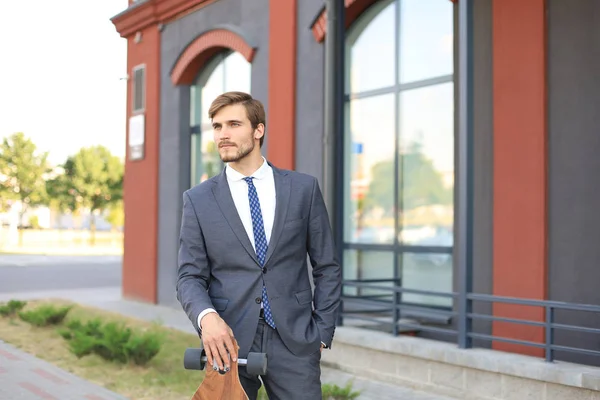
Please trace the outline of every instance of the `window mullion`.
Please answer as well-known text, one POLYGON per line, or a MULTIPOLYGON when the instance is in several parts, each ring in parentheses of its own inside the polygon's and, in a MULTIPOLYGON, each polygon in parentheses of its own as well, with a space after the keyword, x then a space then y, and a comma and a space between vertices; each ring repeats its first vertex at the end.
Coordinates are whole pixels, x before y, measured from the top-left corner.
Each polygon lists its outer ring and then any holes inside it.
MULTIPOLYGON (((393 274, 395 281, 398 286, 402 286, 402 258, 398 251, 399 243, 399 237, 401 230, 399 215, 402 208, 400 192, 401 188, 400 183, 400 138, 400 118, 399 95, 399 90, 396 90, 394 96, 395 124, 394 131, 395 129, 394 138, 395 138, 394 149, 394 239, 393 274)), ((400 38, 401 4, 401 0, 397 0, 396 6, 395 25, 395 38, 396 42, 395 51, 395 86, 399 89, 400 75, 400 50, 401 42, 400 38)), ((402 302, 402 293, 396 293, 396 302, 402 302)), ((396 324, 394 324, 394 330, 398 329, 396 324)), ((399 318, 400 314, 395 316, 399 318)))

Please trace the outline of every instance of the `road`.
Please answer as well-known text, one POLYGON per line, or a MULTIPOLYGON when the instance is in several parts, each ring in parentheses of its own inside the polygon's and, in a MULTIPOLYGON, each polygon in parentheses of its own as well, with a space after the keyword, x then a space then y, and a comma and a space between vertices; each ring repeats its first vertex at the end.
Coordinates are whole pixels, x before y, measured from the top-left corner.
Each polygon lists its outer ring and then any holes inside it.
POLYGON ((11 294, 19 298, 29 298, 60 294, 64 297, 73 298, 68 294, 85 293, 89 294, 98 291, 104 291, 119 292, 121 285, 121 270, 122 260, 120 256, 57 256, 35 255, 0 255, 0 300, 11 298, 11 294))

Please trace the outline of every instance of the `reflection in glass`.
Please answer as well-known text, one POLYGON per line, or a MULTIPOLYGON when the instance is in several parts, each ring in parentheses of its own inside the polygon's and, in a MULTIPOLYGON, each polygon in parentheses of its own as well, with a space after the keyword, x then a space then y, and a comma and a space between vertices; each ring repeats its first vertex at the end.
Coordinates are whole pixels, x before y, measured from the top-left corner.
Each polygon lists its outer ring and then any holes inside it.
POLYGON ((347 38, 347 55, 352 66, 346 78, 346 93, 353 93, 393 86, 396 80, 395 75, 395 42, 394 37, 396 13, 396 3, 388 0, 377 3, 371 7, 352 28, 347 38))
MULTIPOLYGON (((454 212, 454 90, 453 86, 454 50, 454 4, 447 0, 380 0, 367 9, 348 31, 346 38, 346 59, 347 67, 345 92, 349 95, 345 106, 344 165, 344 276, 348 279, 393 278, 394 270, 386 267, 397 259, 398 275, 403 277, 402 286, 414 289, 452 291, 452 256, 454 212), (448 254, 418 253, 405 246, 434 246, 448 249, 448 254)), ((451 306, 451 300, 404 294, 403 301, 434 305, 451 306)), ((345 294, 363 294, 358 289, 346 287, 345 294)))
MULTIPOLYGON (((441 292, 452 292, 452 277, 453 263, 452 254, 416 253, 404 253, 401 260, 398 261, 402 263, 402 286, 408 289, 434 291, 441 292)), ((402 297, 402 301, 406 303, 416 303, 437 306, 452 306, 452 299, 448 298, 435 296, 403 293, 402 297)))
MULTIPOLYGON (((344 250, 343 263, 344 267, 343 274, 343 278, 349 280, 387 279, 391 280, 386 283, 377 283, 379 285, 392 287, 393 267, 394 261, 392 252, 374 251, 344 250)), ((343 290, 345 295, 371 296, 385 296, 388 300, 392 298, 392 292, 388 290, 366 289, 361 289, 354 287, 347 287, 343 290)))
POLYGON ((453 5, 451 1, 445 0, 401 0, 400 25, 400 83, 406 83, 453 74, 453 5))
POLYGON ((401 222, 400 242, 413 245, 426 245, 451 246, 453 231, 454 147, 453 126, 454 122, 453 83, 446 83, 402 92, 400 96, 400 112, 401 118, 400 129, 399 196, 401 203, 399 210, 399 218, 401 222))
POLYGON ((349 111, 350 118, 347 124, 345 158, 346 165, 345 170, 348 178, 344 182, 346 198, 344 203, 345 225, 344 241, 348 242, 363 243, 392 243, 394 238, 394 175, 393 170, 395 125, 394 94, 387 94, 363 99, 355 99, 350 102, 349 111))
POLYGON ((242 55, 236 52, 220 54, 213 58, 199 75, 195 84, 190 88, 191 102, 190 125, 195 128, 197 133, 191 134, 191 185, 193 186, 206 180, 218 174, 223 166, 213 139, 213 130, 208 115, 208 111, 213 100, 222 93, 229 91, 241 91, 250 93, 251 75, 251 66, 242 55))

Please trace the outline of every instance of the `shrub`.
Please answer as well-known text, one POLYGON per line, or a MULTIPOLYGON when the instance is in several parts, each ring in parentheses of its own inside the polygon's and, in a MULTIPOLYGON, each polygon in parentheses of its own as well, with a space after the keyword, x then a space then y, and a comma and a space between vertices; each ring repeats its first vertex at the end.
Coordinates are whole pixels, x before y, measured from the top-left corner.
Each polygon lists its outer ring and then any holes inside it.
POLYGON ((114 322, 103 323, 98 319, 93 319, 84 324, 77 320, 72 320, 67 324, 67 328, 59 331, 60 335, 69 342, 69 350, 79 358, 94 353, 106 360, 124 364, 130 362, 139 365, 146 365, 159 351, 162 346, 164 337, 161 333, 152 331, 142 332, 137 332, 122 324, 114 322))
POLYGON ((36 326, 40 327, 61 324, 68 313, 71 310, 72 306, 68 306, 57 308, 52 305, 42 305, 33 310, 19 312, 19 315, 22 320, 36 326))
POLYGON ((131 360, 138 365, 144 365, 154 357, 159 352, 163 342, 164 336, 155 332, 147 331, 147 332, 131 336, 126 345, 127 352, 131 360))
POLYGON ((96 344, 96 337, 88 336, 83 333, 79 331, 75 331, 72 335, 69 335, 68 339, 64 336, 68 341, 69 350, 73 353, 76 357, 81 358, 87 355, 94 353, 96 344))
POLYGON ((17 312, 21 310, 27 303, 23 301, 15 300, 11 300, 6 304, 0 305, 0 315, 6 317, 11 317, 15 316, 17 312))
POLYGON ((322 394, 324 400, 352 400, 356 398, 360 395, 360 392, 352 390, 352 385, 349 381, 346 386, 342 388, 337 385, 333 384, 326 384, 322 385, 322 394))
POLYGON ((67 340, 71 338, 73 333, 81 333, 86 336, 90 336, 100 338, 102 337, 102 322, 99 318, 95 318, 87 321, 85 325, 78 319, 73 319, 68 321, 66 325, 67 329, 62 329, 58 332, 67 340))

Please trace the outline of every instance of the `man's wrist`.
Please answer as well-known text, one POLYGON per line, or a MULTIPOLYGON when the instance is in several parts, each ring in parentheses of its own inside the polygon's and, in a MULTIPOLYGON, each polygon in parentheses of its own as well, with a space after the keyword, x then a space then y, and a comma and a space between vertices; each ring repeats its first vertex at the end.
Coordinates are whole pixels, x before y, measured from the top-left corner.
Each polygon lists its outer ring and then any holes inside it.
POLYGON ((206 315, 210 313, 216 313, 216 310, 215 310, 211 308, 208 308, 204 310, 198 315, 197 322, 197 324, 200 331, 202 329, 201 324, 202 318, 206 315))

